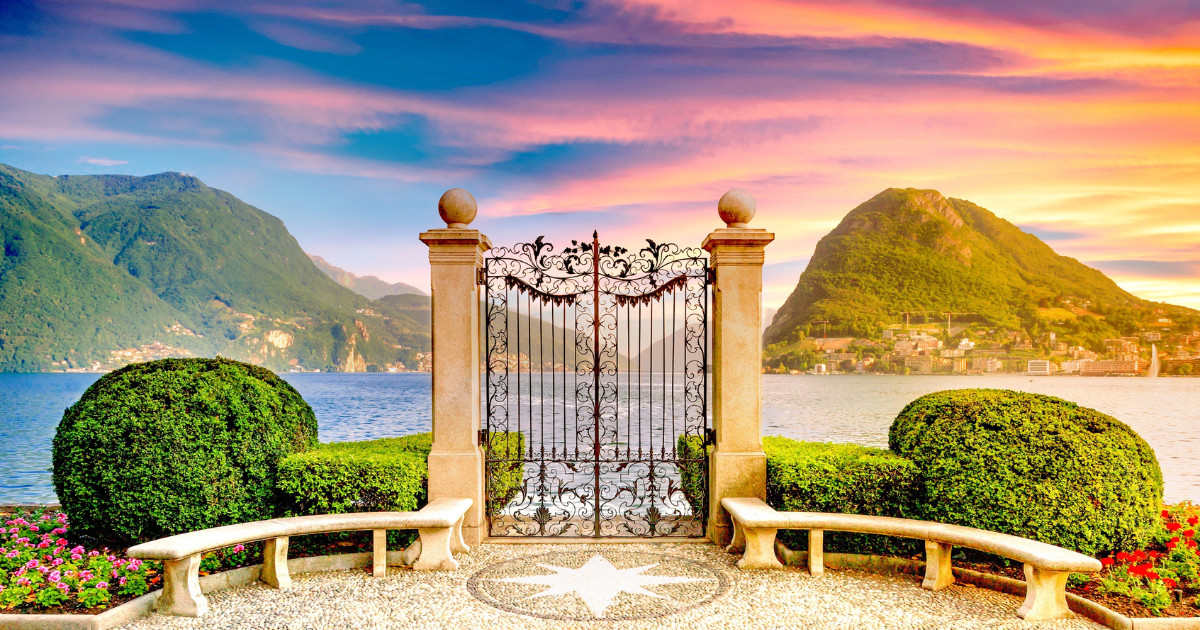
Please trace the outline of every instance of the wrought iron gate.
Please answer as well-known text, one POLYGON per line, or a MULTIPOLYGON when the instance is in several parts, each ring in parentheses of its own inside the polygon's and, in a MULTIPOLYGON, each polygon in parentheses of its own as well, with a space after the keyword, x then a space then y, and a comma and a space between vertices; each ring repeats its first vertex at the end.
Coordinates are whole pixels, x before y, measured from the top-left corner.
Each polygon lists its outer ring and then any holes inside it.
POLYGON ((600 244, 596 233, 590 243, 576 243, 558 253, 540 237, 534 242, 492 249, 480 279, 485 286, 486 410, 485 448, 488 533, 494 537, 703 537, 708 507, 707 446, 711 440, 707 417, 707 317, 709 266, 702 250, 652 242, 637 252, 600 244))

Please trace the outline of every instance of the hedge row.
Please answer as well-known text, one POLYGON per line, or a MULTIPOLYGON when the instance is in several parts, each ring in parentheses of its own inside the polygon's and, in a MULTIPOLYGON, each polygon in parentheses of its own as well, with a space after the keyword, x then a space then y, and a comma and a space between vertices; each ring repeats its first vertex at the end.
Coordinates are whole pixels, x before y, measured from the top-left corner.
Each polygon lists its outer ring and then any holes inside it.
MULTIPOLYGON (((767 503, 778 510, 861 514, 907 518, 920 518, 916 508, 923 491, 922 475, 914 463, 888 451, 849 444, 814 443, 800 442, 780 437, 767 437, 762 441, 767 457, 767 503)), ((872 535, 826 532, 825 549, 830 552, 881 553, 913 554, 920 550, 921 541, 872 535)), ((807 545, 807 532, 800 530, 780 530, 779 539, 793 548, 804 549, 807 545)))

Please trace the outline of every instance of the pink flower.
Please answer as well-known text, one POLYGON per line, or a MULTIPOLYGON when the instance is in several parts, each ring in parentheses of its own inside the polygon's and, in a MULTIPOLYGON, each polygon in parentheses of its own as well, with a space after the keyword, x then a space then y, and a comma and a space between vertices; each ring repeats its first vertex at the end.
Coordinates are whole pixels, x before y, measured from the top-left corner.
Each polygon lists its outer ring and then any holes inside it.
POLYGON ((36 560, 30 559, 24 566, 31 569, 35 568, 38 566, 38 562, 36 560))
POLYGON ((18 585, 23 586, 27 586, 31 585, 31 582, 29 578, 25 577, 21 577, 18 581, 18 585))
POLYGON ((109 585, 107 582, 101 582, 97 583, 95 588, 100 589, 107 589, 109 585))
POLYGON ((34 525, 32 526, 30 526, 30 530, 34 532, 39 532, 40 530, 40 528, 38 526, 34 525))
POLYGON ((37 548, 42 549, 48 548, 51 545, 46 541, 41 541, 37 546, 37 548))
POLYGON ((52 566, 57 566, 63 564, 65 561, 61 558, 54 558, 52 562, 52 566))
POLYGON ((61 538, 56 541, 56 545, 60 547, 65 547, 68 543, 68 541, 64 539, 61 538))
POLYGON ((61 572, 57 570, 53 570, 47 577, 48 581, 52 583, 56 583, 59 582, 62 576, 61 572))
POLYGON ((85 553, 86 550, 81 546, 76 546, 69 551, 73 554, 81 554, 85 553))
POLYGON ((86 554, 90 557, 96 557, 100 555, 100 552, 94 550, 86 554))
POLYGON ((126 578, 125 577, 121 577, 118 579, 118 583, 120 586, 124 586, 126 582, 126 578))
POLYGON ((116 560, 115 556, 111 555, 108 555, 106 558, 107 561, 110 562, 110 563, 115 561, 116 560))
POLYGON ((79 554, 73 554, 75 553, 71 554, 71 559, 74 561, 81 560, 83 556, 79 554))
POLYGON ((235 553, 239 553, 243 551, 244 551, 245 547, 241 544, 238 544, 233 547, 233 552, 235 553))

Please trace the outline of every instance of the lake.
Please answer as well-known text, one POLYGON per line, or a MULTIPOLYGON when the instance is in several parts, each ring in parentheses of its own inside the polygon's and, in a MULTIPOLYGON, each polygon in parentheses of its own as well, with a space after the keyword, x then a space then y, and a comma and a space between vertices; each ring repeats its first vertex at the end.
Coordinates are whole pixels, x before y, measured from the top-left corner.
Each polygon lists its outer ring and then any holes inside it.
MULTIPOLYGON (((955 376, 763 375, 763 435, 780 435, 808 441, 848 442, 886 448, 888 428, 896 415, 909 401, 929 392, 966 387, 1006 388, 1057 396, 1105 412, 1129 424, 1154 448, 1164 472, 1166 501, 1200 500, 1200 378, 1114 378, 998 376, 955 376)), ((51 441, 62 412, 100 376, 95 374, 0 374, 0 444, 8 451, 0 461, 0 503, 51 502, 55 500, 49 469, 51 441)), ((319 421, 319 436, 322 442, 360 440, 402 435, 429 430, 431 381, 428 374, 282 374, 312 405, 319 421)))

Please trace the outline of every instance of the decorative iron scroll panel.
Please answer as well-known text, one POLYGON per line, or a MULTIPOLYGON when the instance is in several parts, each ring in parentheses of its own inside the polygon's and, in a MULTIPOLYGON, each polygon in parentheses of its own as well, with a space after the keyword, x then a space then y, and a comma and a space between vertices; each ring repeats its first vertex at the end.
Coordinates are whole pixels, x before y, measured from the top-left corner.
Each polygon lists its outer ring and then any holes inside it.
POLYGON ((485 458, 489 536, 497 537, 704 537, 707 511, 707 317, 709 266, 702 250, 652 242, 637 252, 600 244, 597 234, 590 243, 575 243, 559 252, 540 237, 534 242, 490 250, 481 280, 485 286, 486 409, 485 458))

